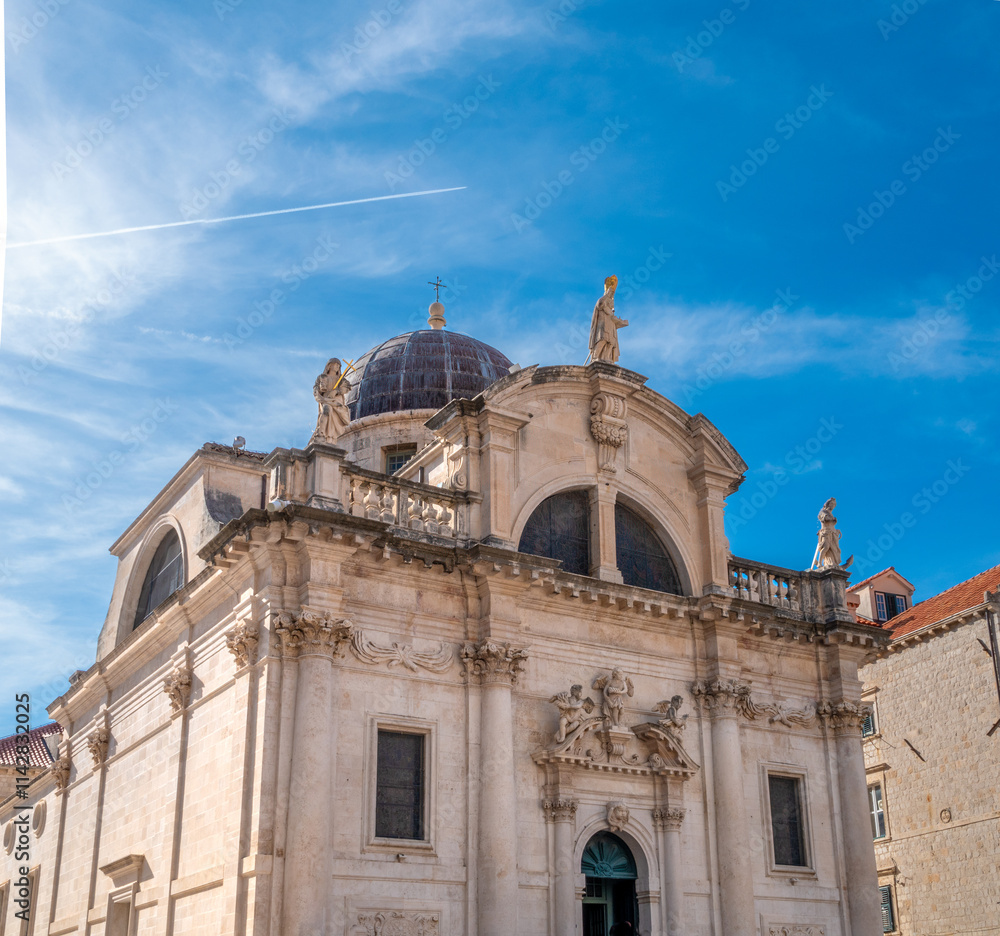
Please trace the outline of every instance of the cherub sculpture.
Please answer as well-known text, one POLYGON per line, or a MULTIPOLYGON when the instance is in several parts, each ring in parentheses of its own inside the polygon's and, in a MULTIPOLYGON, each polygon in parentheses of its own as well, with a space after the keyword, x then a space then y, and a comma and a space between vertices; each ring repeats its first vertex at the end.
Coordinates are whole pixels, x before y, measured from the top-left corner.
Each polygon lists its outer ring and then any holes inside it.
POLYGON ((671 728, 677 730, 682 730, 685 728, 688 715, 679 716, 678 711, 683 703, 683 697, 679 695, 675 695, 669 700, 665 700, 658 703, 655 707, 655 711, 661 713, 664 717, 660 719, 660 725, 667 728, 671 728))
POLYGON ((556 743, 563 743, 568 735, 581 726, 586 718, 596 707, 593 699, 582 697, 583 686, 578 684, 572 686, 569 692, 561 692, 550 698, 550 702, 558 707, 560 715, 559 720, 559 727, 555 737, 556 743))
POLYGON ((589 344, 592 360, 616 363, 619 357, 619 345, 617 333, 618 328, 629 326, 627 321, 616 317, 614 313, 614 295, 617 284, 617 277, 613 275, 606 278, 604 295, 597 301, 593 313, 589 344))
POLYGON ((329 360, 322 374, 318 376, 314 384, 314 393, 319 409, 316 428, 309 443, 322 442, 333 443, 346 428, 350 420, 350 412, 344 398, 350 386, 342 373, 342 366, 339 359, 334 358, 329 360))
POLYGON ((616 666, 609 676, 602 676, 595 680, 592 687, 603 691, 602 713, 605 719, 606 726, 616 728, 620 727, 624 706, 624 696, 632 697, 634 693, 634 685, 630 678, 626 676, 620 668, 616 666))

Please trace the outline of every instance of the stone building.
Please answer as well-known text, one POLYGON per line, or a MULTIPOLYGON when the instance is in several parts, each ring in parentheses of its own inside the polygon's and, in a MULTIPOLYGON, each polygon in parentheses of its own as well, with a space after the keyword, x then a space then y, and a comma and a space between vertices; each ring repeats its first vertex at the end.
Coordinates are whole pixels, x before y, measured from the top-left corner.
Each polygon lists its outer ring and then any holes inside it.
MULTIPOLYGON (((864 715, 858 667, 887 641, 882 629, 856 621, 846 605, 847 571, 837 563, 803 573, 731 556, 724 533, 725 502, 743 480, 747 465, 704 414, 690 415, 646 386, 646 378, 618 365, 612 277, 594 313, 591 364, 520 368, 480 341, 445 330, 442 306, 431 306, 430 329, 393 338, 347 368, 334 359, 317 380, 318 424, 307 447, 260 454, 210 443, 197 451, 111 547, 119 569, 94 663, 48 709, 66 731, 55 765, 30 788, 35 821, 26 862, 0 853, 8 933, 22 891, 33 919, 25 934, 116 936, 254 934, 276 936, 605 936, 612 922, 631 922, 642 936, 871 936, 879 931, 879 906, 860 737, 864 715)), ((17 841, 17 802, 7 801, 0 820, 17 841)))
POLYGON ((881 619, 892 640, 877 660, 861 668, 866 702, 874 708, 863 729, 872 834, 875 841, 884 931, 909 936, 925 934, 1000 934, 1000 879, 997 874, 997 856, 1000 852, 1000 668, 996 664, 997 646, 990 633, 988 613, 991 609, 996 623, 1000 604, 986 596, 1000 591, 1000 565, 917 604, 912 604, 913 587, 891 567, 850 589, 861 597, 857 614, 881 619))
POLYGON ((29 730, 24 736, 15 734, 9 737, 0 739, 0 802, 13 795, 18 786, 18 777, 22 778, 22 786, 26 780, 34 779, 49 768, 58 755, 58 746, 62 733, 61 726, 57 723, 51 723, 29 730), (27 756, 25 756, 18 748, 27 748, 27 756))

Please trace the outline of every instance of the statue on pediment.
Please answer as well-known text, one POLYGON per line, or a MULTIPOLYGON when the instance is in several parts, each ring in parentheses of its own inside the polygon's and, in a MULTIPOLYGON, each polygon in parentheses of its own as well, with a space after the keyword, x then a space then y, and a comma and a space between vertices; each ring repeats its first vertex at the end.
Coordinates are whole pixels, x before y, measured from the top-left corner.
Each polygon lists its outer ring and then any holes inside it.
POLYGON ((628 321, 615 317, 614 296, 617 285, 617 277, 613 275, 606 278, 604 295, 597 301, 593 312, 589 346, 592 360, 616 363, 619 357, 618 328, 629 326, 628 321))
POLYGON ((582 696, 583 686, 578 684, 572 686, 569 692, 559 692, 548 700, 557 706, 560 714, 558 731, 555 736, 555 741, 560 744, 566 741, 567 736, 581 726, 596 706, 593 700, 582 696))
POLYGON ((609 676, 602 676, 595 680, 592 687, 603 692, 602 712, 605 719, 605 725, 610 728, 620 728, 626 695, 631 698, 634 693, 634 685, 631 679, 625 675, 621 668, 615 667, 609 676))

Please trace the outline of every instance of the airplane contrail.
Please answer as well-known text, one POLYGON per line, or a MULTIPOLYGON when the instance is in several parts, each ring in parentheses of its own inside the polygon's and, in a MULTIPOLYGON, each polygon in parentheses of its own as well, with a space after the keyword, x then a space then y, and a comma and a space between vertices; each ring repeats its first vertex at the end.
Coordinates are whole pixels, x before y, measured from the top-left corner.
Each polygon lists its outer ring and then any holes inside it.
POLYGON ((409 193, 403 193, 335 202, 315 205, 258 212, 220 218, 206 219, 196 219, 118 229, 110 231, 69 235, 7 244, 9 249, 110 236, 127 233, 161 229, 198 224, 209 224, 328 208, 403 198, 421 196, 463 190, 466 186, 455 187, 409 193))

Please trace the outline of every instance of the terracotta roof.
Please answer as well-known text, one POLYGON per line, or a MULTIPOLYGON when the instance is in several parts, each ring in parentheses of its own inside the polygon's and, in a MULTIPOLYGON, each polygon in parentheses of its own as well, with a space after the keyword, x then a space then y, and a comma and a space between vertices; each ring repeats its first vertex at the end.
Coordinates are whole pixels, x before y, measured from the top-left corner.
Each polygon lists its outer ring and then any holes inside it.
MULTIPOLYGON (((53 760, 43 739, 44 737, 54 735, 61 735, 62 729, 58 723, 50 723, 33 729, 27 734, 30 757, 30 766, 36 768, 47 767, 53 760)), ((0 739, 0 765, 7 766, 16 766, 15 748, 21 735, 14 735, 0 739)))
POLYGON ((868 619, 860 615, 855 615, 858 623, 875 627, 884 628, 888 622, 879 622, 868 619))
POLYGON ((984 592, 997 590, 1000 585, 1000 566, 995 566, 926 600, 915 605, 881 625, 892 632, 893 639, 897 639, 946 618, 982 604, 984 592))

